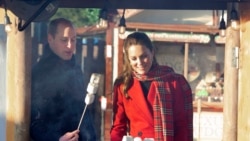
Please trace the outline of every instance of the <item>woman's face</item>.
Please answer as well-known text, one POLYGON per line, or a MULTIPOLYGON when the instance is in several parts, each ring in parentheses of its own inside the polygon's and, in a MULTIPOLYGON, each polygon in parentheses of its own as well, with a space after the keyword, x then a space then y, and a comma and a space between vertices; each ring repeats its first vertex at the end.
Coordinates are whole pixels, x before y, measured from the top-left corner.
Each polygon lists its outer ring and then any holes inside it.
POLYGON ((147 47, 140 45, 131 45, 128 49, 128 58, 130 62, 130 64, 133 70, 139 74, 146 74, 150 69, 152 65, 153 57, 153 52, 150 51, 147 47))

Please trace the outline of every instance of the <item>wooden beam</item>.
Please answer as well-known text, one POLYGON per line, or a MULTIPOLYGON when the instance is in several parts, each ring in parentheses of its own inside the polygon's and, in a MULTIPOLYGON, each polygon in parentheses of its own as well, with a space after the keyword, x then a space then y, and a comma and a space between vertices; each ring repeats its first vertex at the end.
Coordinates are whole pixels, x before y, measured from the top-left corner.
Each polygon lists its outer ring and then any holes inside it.
MULTIPOLYGON (((129 29, 136 30, 134 29, 142 30, 153 31, 157 31, 178 32, 197 33, 204 33, 215 34, 219 33, 219 31, 218 27, 214 26, 198 25, 188 25, 180 24, 176 25, 168 24, 160 24, 144 23, 128 22, 127 24, 126 22, 127 29, 129 29)), ((100 28, 95 27, 97 26, 92 26, 88 27, 83 27, 77 28, 77 34, 83 36, 91 35, 102 34, 106 32, 106 29, 100 28)))
POLYGON ((214 34, 219 33, 218 27, 213 26, 197 25, 193 25, 175 24, 176 25, 168 24, 161 24, 143 23, 137 23, 129 22, 127 23, 126 24, 127 28, 130 29, 146 30, 155 31, 164 31, 177 32, 181 32, 198 33, 207 33, 214 34))
POLYGON ((227 3, 233 1, 231 0, 187 0, 156 0, 146 0, 148 1, 142 0, 106 0, 108 1, 102 0, 80 0, 82 1, 76 0, 60 0, 60 7, 67 8, 101 8, 105 7, 109 8, 120 9, 126 8, 127 9, 190 9, 205 10, 226 9, 226 7, 227 3))

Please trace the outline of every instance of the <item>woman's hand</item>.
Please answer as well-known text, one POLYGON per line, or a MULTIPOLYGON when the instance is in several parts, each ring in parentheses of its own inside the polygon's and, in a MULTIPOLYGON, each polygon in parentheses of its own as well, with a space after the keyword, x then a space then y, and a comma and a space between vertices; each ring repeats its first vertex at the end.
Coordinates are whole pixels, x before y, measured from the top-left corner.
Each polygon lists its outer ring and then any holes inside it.
POLYGON ((75 130, 75 131, 65 133, 64 135, 60 137, 59 141, 78 141, 79 135, 78 136, 79 130, 75 130))

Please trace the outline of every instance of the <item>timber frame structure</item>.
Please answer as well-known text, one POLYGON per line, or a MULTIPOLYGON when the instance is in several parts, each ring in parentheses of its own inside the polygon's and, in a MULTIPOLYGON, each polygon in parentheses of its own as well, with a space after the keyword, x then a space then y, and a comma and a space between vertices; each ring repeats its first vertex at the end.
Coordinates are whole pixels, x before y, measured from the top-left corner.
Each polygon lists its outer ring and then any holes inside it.
MULTIPOLYGON (((236 3, 236 8, 240 16, 240 23, 241 25, 239 30, 235 30, 228 26, 226 32, 224 78, 224 94, 225 92, 223 110, 224 117, 223 132, 223 141, 245 141, 250 140, 249 131, 250 133, 250 126, 249 119, 250 115, 249 106, 250 105, 249 100, 250 95, 249 91, 250 81, 248 77, 250 70, 250 13, 250 1, 246 0, 242 1, 230 0, 168 0, 146 0, 108 0, 60 0, 60 7, 65 8, 103 8, 108 1, 109 8, 120 9, 175 9, 179 10, 183 9, 212 10, 226 10, 230 13, 232 3, 236 3), (232 60, 235 59, 233 55, 233 50, 235 47, 239 47, 239 66, 235 68, 232 64, 232 60)), ((31 29, 29 25, 24 31, 20 32, 17 29, 17 17, 9 12, 12 21, 14 26, 14 31, 8 34, 7 41, 6 86, 6 93, 7 97, 6 102, 6 141, 28 141, 29 139, 30 92, 31 62, 31 29)), ((113 72, 112 67, 114 65, 118 65, 118 73, 122 69, 122 62, 113 65, 112 57, 106 57, 105 60, 106 69, 105 86, 105 93, 109 93, 112 89, 113 72)), ((112 47, 113 47, 113 36, 114 23, 109 23, 110 25, 106 32, 106 45, 112 47)), ((112 111, 108 110, 105 114, 105 122, 111 122, 112 111)), ((119 49, 118 54, 118 58, 122 57, 122 40, 119 38, 118 45, 119 49)), ((109 140, 109 126, 104 127, 105 131, 104 134, 105 140, 109 140)), ((0 13, 0 17, 4 17, 3 7, 0 13)), ((0 1, 0 5, 2 5, 4 1, 0 1)))

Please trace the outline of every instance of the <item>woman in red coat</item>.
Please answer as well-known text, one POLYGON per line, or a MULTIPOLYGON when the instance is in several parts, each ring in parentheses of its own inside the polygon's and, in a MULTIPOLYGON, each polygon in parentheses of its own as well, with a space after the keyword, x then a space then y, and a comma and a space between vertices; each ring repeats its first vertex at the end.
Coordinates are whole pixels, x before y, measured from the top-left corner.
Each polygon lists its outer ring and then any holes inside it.
POLYGON ((113 108, 113 124, 111 130, 111 141, 121 141, 124 136, 129 135, 133 137, 140 137, 142 140, 146 138, 151 138, 155 141, 193 141, 193 120, 192 97, 191 89, 185 78, 181 75, 174 72, 173 69, 167 66, 161 66, 157 64, 154 54, 154 48, 149 38, 145 33, 136 32, 129 35, 125 41, 124 48, 124 67, 123 72, 117 79, 114 85, 113 108))

